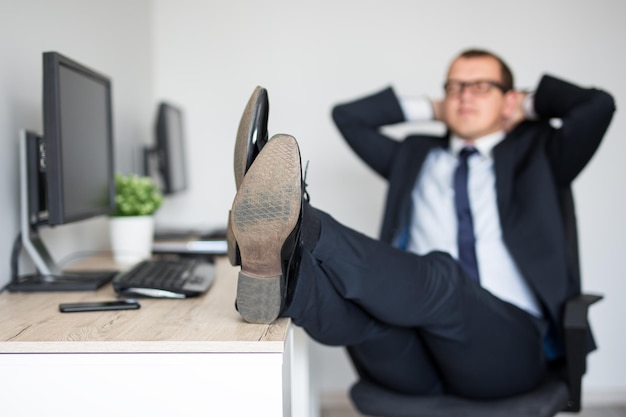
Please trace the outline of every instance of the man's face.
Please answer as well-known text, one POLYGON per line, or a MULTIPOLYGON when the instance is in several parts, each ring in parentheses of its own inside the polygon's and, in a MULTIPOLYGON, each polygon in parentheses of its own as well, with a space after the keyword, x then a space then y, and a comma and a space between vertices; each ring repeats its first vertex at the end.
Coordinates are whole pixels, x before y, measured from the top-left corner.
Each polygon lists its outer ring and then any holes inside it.
POLYGON ((499 86, 502 82, 501 68, 497 60, 491 57, 479 57, 465 58, 461 57, 453 61, 448 72, 446 94, 444 100, 444 119, 449 129, 463 139, 470 142, 488 134, 503 130, 505 121, 513 109, 512 92, 504 93, 499 86))

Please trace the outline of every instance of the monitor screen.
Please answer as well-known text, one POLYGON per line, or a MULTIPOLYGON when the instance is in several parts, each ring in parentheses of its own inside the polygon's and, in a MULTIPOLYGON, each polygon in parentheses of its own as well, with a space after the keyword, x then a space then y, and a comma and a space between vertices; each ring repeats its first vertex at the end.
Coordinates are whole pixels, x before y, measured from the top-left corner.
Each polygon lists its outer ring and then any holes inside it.
POLYGON ((58 225, 111 213, 115 206, 111 85, 109 78, 83 66, 55 52, 45 52, 44 57, 44 83, 43 95, 45 164, 47 192, 48 224, 58 225))
POLYGON ((184 191, 188 186, 183 113, 182 109, 169 103, 163 102, 159 104, 156 123, 156 146, 155 151, 158 161, 158 167, 162 182, 162 190, 164 194, 172 194, 184 191))

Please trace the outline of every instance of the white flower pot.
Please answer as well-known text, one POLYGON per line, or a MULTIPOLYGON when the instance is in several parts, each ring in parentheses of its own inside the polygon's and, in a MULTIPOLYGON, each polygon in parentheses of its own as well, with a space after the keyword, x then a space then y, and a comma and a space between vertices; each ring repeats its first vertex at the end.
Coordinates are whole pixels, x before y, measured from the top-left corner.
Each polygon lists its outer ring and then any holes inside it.
POLYGON ((154 232, 154 216, 129 216, 127 217, 111 217, 110 222, 111 244, 113 253, 114 261, 121 265, 131 265, 150 257, 152 248, 154 232))

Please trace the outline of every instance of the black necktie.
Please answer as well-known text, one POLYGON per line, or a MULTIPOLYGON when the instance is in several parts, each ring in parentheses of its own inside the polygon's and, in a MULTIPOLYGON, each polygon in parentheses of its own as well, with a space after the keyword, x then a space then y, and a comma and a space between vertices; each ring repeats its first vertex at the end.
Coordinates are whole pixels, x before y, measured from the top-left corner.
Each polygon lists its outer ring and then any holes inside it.
POLYGON ((467 274, 475 281, 479 281, 478 267, 475 249, 475 240, 472 216, 471 212, 467 186, 468 178, 468 161, 469 157, 478 151, 472 147, 464 147, 459 154, 459 162, 454 177, 455 205, 458 224, 458 228, 457 239, 459 255, 459 262, 467 274))

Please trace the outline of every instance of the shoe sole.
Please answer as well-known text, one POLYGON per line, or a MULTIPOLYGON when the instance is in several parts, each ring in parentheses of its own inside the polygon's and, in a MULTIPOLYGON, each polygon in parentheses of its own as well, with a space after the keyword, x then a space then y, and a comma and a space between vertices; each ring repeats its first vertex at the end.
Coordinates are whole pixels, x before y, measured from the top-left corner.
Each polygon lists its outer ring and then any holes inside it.
POLYGON ((229 211, 228 216, 226 232, 227 254, 229 261, 232 266, 237 266, 241 264, 239 249, 232 229, 231 218, 231 211, 229 211))
POLYGON ((247 173, 234 200, 231 212, 231 223, 233 233, 238 245, 241 261, 237 291, 237 308, 244 320, 253 323, 270 323, 277 319, 281 311, 285 292, 281 256, 281 250, 284 243, 296 226, 300 215, 302 192, 301 167, 298 146, 294 138, 288 135, 275 135, 265 146, 247 173))
MULTIPOLYGON (((256 141, 260 140, 259 135, 267 134, 267 120, 268 104, 267 93, 264 88, 257 86, 248 101, 241 117, 236 136, 234 155, 234 171, 236 190, 238 190, 249 166, 250 152, 251 146, 255 146, 256 141), (259 131, 260 126, 265 131, 259 131)), ((241 262, 237 243, 232 232, 232 227, 230 223, 230 212, 226 233, 228 261, 234 266, 240 265, 241 262)))

